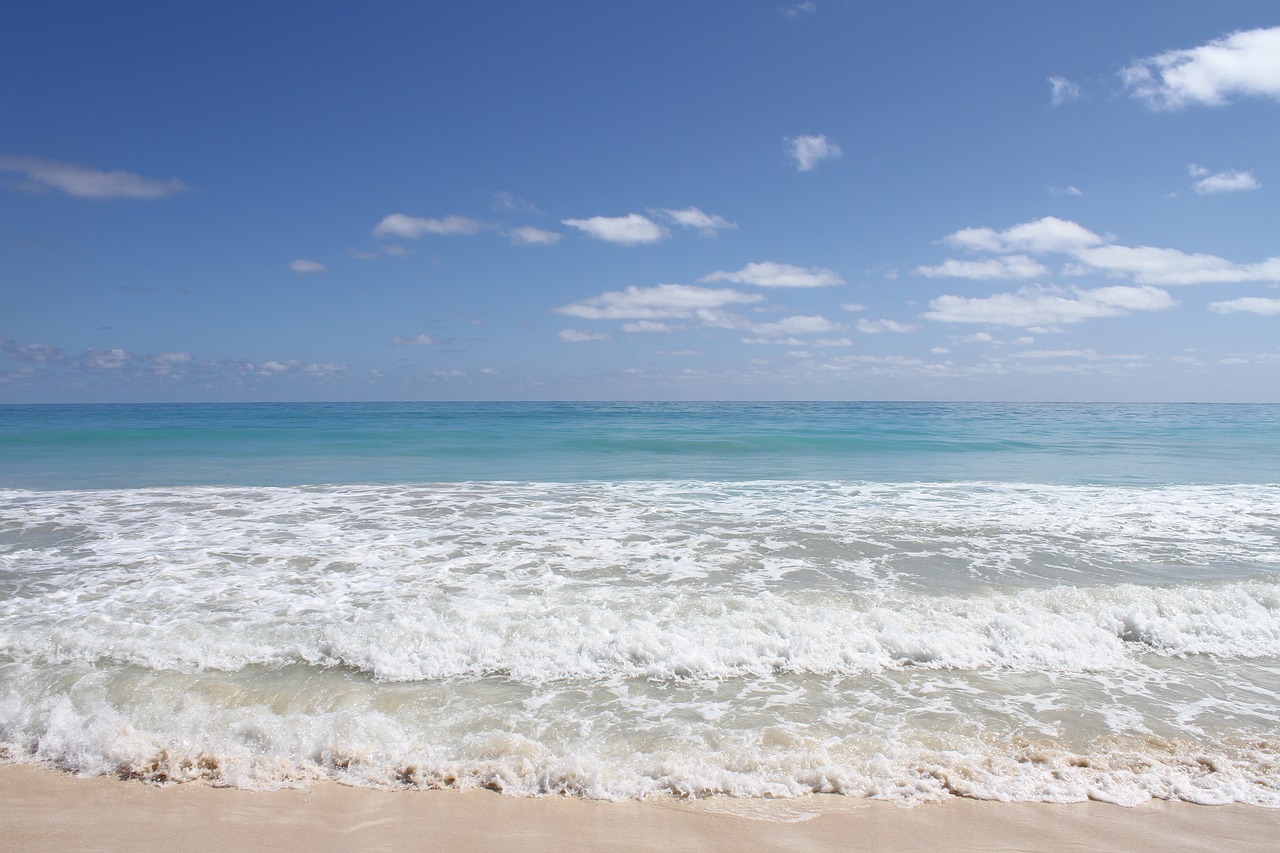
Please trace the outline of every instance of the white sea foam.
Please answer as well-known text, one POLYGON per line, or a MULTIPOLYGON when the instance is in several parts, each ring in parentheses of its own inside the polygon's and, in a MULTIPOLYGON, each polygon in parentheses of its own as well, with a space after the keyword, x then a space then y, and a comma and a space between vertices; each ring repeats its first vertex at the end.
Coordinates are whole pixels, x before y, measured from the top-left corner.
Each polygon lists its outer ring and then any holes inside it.
POLYGON ((959 795, 998 799, 1140 801, 1151 796, 1280 805, 1275 733, 1280 727, 1280 486, 1135 488, 1062 486, 664 482, 0 492, 0 736, 15 758, 39 758, 85 772, 123 772, 158 779, 202 778, 254 788, 333 777, 373 785, 483 785, 526 794, 562 791, 609 799, 657 794, 782 796, 821 791, 913 801, 959 795))

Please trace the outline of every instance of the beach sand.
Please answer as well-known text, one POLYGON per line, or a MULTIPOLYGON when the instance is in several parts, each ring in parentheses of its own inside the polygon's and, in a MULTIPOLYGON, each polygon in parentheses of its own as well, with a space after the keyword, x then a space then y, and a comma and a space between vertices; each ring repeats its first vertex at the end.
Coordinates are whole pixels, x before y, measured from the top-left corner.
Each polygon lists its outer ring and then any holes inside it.
POLYGON ((187 784, 162 788, 108 778, 82 779, 41 766, 0 765, 0 846, 15 851, 307 850, 632 851, 1019 850, 1275 851, 1280 843, 1280 810, 1235 806, 1204 806, 1156 801, 1131 809, 1095 802, 1067 805, 994 803, 960 799, 908 809, 889 804, 825 796, 783 801, 715 799, 697 802, 670 800, 612 803, 563 798, 518 798, 487 791, 380 791, 324 783, 308 790, 246 791, 187 784))

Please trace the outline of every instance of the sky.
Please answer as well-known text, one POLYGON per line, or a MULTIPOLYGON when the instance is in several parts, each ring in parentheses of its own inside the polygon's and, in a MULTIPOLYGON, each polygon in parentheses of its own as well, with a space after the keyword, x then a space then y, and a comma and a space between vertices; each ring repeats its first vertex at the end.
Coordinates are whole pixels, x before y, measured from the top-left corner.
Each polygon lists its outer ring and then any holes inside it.
POLYGON ((391 400, 916 400, 1280 401, 1280 7, 1273 1, 961 2, 835 0, 700 2, 84 2, 7 0, 0 36, 0 402, 391 400))

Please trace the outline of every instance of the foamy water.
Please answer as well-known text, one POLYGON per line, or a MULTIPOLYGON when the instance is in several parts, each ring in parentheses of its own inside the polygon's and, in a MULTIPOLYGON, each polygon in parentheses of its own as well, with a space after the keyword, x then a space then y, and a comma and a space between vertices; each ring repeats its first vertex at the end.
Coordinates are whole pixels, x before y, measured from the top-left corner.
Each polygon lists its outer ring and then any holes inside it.
POLYGON ((1151 797, 1280 806, 1280 478, 1280 412, 1264 407, 622 407, 10 407, 0 428, 0 560, 0 749, 10 761, 43 761, 74 772, 264 788, 330 779, 377 787, 488 787, 519 795, 785 797, 825 792, 911 804, 959 796, 1002 800, 1143 802, 1151 797), (516 482, 486 476, 501 467, 527 475, 516 482))

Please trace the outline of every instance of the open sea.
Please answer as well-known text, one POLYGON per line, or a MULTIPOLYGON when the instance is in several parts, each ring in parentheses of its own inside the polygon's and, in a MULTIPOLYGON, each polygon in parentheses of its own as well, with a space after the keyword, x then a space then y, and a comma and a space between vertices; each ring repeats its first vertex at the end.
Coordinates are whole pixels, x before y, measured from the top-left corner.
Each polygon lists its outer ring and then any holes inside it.
POLYGON ((486 787, 517 795, 790 797, 820 792, 914 804, 957 796, 1011 801, 1140 803, 1153 798, 1280 807, 1280 405, 391 403, 325 404, 0 406, 0 757, 86 773, 269 789, 331 779, 369 787, 486 787))

